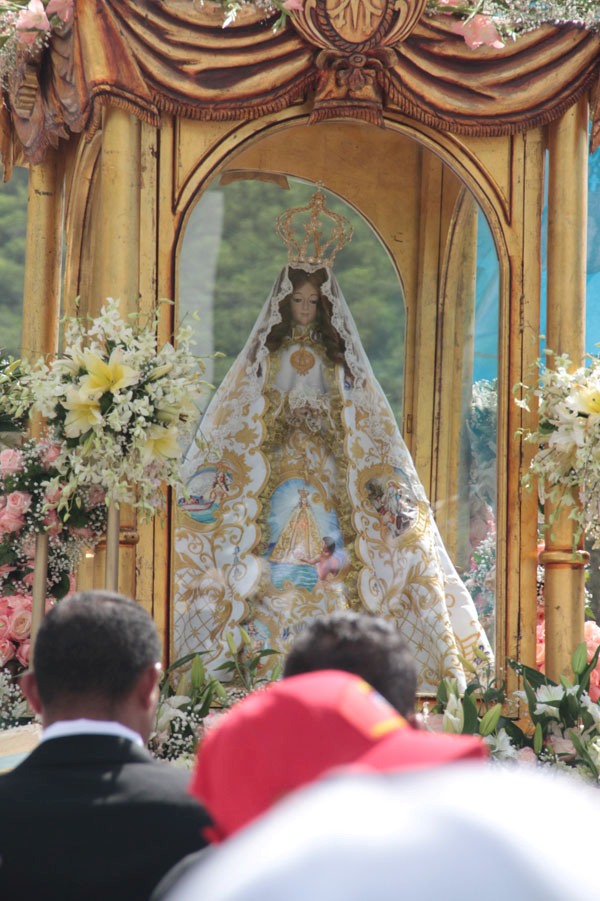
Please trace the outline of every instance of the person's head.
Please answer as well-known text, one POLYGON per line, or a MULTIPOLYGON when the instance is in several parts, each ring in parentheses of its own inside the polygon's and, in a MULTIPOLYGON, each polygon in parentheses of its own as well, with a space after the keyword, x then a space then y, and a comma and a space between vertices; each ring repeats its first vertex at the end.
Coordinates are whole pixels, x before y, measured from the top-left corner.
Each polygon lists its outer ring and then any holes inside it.
POLYGON ((320 289, 315 285, 311 283, 309 278, 294 289, 291 296, 290 305, 290 311, 292 320, 297 324, 303 326, 309 325, 316 321, 318 313, 318 308, 320 301, 320 289))
POLYGON ((43 620, 36 638, 33 659, 33 670, 21 678, 23 689, 35 711, 41 713, 45 727, 58 720, 81 718, 116 720, 140 733, 146 741, 151 728, 157 700, 161 653, 161 645, 154 623, 141 606, 126 597, 108 591, 91 591, 74 594, 58 603, 43 620))
POLYGON ((334 539, 329 536, 325 536, 322 542, 323 552, 330 556, 334 553, 336 545, 334 539))
POLYGON ((317 779, 331 768, 351 764, 398 730, 417 735, 395 709, 362 679, 349 673, 324 671, 309 673, 272 683, 262 690, 253 692, 223 714, 202 739, 190 785, 190 792, 205 804, 215 823, 213 838, 217 840, 226 838, 263 813, 277 801, 292 791, 317 779))
POLYGON ((279 348, 284 338, 289 335, 291 328, 295 325, 314 325, 314 331, 321 336, 328 357, 332 362, 344 364, 345 345, 332 324, 332 307, 331 302, 321 289, 328 277, 326 269, 319 269, 314 272, 309 272, 296 268, 289 268, 288 274, 293 290, 280 302, 281 322, 272 327, 265 344, 271 352, 279 348))
POLYGON ((358 771, 414 770, 439 766, 469 759, 485 760, 488 752, 480 736, 444 735, 411 728, 407 720, 370 685, 357 675, 337 670, 321 670, 283 679, 249 695, 224 714, 207 732, 200 743, 195 767, 190 784, 190 792, 205 804, 214 821, 213 839, 218 840, 228 837, 255 819, 288 794, 322 777, 330 770, 348 766, 358 771))
POLYGON ((284 664, 283 676, 287 677, 317 670, 334 669, 346 671, 360 676, 371 685, 405 717, 410 716, 414 709, 417 684, 417 669, 409 647, 397 629, 385 620, 365 614, 338 612, 311 621, 295 640, 284 664))

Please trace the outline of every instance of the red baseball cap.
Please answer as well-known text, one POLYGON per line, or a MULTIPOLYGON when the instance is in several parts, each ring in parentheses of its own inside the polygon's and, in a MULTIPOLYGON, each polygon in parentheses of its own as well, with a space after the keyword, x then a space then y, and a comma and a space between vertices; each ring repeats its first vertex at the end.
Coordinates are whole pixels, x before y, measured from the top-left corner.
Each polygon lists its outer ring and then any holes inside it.
POLYGON ((413 731, 403 717, 374 689, 358 676, 340 671, 316 671, 284 679, 248 696, 223 715, 202 740, 189 790, 206 805, 216 825, 211 838, 225 838, 250 822, 291 791, 315 780, 329 769, 354 762, 376 746, 386 736, 399 730, 413 731))
POLYGON ((386 771, 415 769, 468 760, 485 760, 489 755, 487 746, 479 735, 460 735, 429 732, 423 729, 410 728, 386 736, 357 760, 357 765, 364 769, 386 771))
POLYGON ((374 689, 360 677, 346 672, 330 670, 312 672, 284 679, 248 696, 223 715, 207 733, 200 746, 190 786, 191 793, 202 801, 212 815, 215 826, 208 838, 218 841, 231 835, 263 813, 286 794, 317 779, 332 768, 347 766, 362 770, 410 770, 466 760, 484 759, 488 756, 487 747, 479 736, 438 734, 415 729, 374 689))

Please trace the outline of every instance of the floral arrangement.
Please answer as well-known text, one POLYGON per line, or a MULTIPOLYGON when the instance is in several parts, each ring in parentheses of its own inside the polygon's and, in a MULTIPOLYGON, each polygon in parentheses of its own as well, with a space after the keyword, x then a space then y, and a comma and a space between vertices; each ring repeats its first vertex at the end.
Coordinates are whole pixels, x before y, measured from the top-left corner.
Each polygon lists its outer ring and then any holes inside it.
POLYGON ((107 503, 132 504, 145 515, 153 515, 163 504, 162 483, 179 486, 182 445, 190 436, 198 411, 191 398, 197 393, 203 365, 190 351, 191 329, 182 329, 176 337, 177 347, 167 342, 159 350, 156 335, 157 320, 145 328, 134 314, 127 323, 121 318, 118 300, 109 297, 98 316, 86 325, 80 318, 73 318, 66 323, 63 355, 51 362, 42 361, 28 373, 26 389, 37 397, 33 409, 45 418, 51 440, 61 447, 54 463, 58 474, 51 487, 61 491, 57 509, 72 517, 77 509, 79 493, 82 489, 103 489, 107 503))
POLYGON ((8 730, 20 725, 31 724, 33 719, 30 708, 18 684, 7 670, 0 669, 0 730, 8 730))
POLYGON ((507 700, 503 686, 490 679, 485 685, 476 674, 464 695, 460 696, 455 680, 444 679, 439 687, 435 711, 424 713, 425 725, 434 731, 479 734, 485 739, 494 760, 506 761, 510 760, 556 766, 596 782, 600 781, 600 705, 597 700, 599 693, 597 679, 592 677, 597 670, 600 653, 600 630, 597 626, 589 643, 582 642, 572 655, 573 682, 562 676, 560 685, 536 670, 513 661, 508 662, 522 679, 525 690, 514 694, 527 705, 531 728, 527 731, 503 714, 503 703, 507 700), (594 649, 590 657, 591 645, 594 649))
POLYGON ((473 383, 471 401, 467 421, 467 426, 471 442, 471 447, 477 470, 483 472, 491 467, 495 469, 497 454, 497 423, 498 389, 497 379, 481 379, 473 383))
POLYGON ((99 541, 105 530, 106 511, 103 492, 93 489, 84 488, 75 494, 70 511, 61 506, 62 484, 55 464, 60 454, 60 447, 43 440, 26 442, 21 448, 6 448, 0 452, 0 668, 12 661, 19 667, 26 667, 28 663, 36 534, 47 533, 49 538, 47 585, 47 608, 73 588, 72 574, 85 547, 92 547, 99 541))
POLYGON ((487 535, 474 549, 471 556, 471 567, 463 576, 464 583, 475 604, 479 618, 489 638, 493 640, 495 621, 496 589, 496 530, 492 527, 487 535))
POLYGON ((5 81, 8 74, 14 67, 19 54, 30 56, 44 47, 48 42, 53 31, 60 29, 71 22, 74 12, 74 0, 20 0, 2 0, 0 7, 0 80, 5 81))
POLYGON ((10 358, 0 358, 0 432, 21 432, 25 426, 30 409, 33 403, 33 397, 27 390, 22 379, 22 372, 21 361, 10 358))
MULTIPOLYGON (((600 11, 597 0, 428 0, 427 15, 434 16, 442 14, 451 16, 456 20, 452 28, 455 33, 462 36, 472 50, 485 45, 500 49, 504 47, 506 39, 515 39, 519 35, 536 29, 545 24, 563 25, 573 24, 596 31, 600 26, 600 11)), ((304 0, 217 0, 224 9, 223 28, 234 22, 239 12, 248 7, 264 12, 265 17, 280 14, 273 27, 275 31, 283 26, 290 12, 303 9, 304 0)))
POLYGON ((453 16, 456 20, 452 27, 453 32, 462 36, 469 47, 473 49, 483 46, 490 46, 497 49, 504 47, 506 39, 515 39, 520 35, 538 28, 545 24, 562 25, 574 24, 591 30, 598 30, 600 26, 600 11, 597 0, 429 0, 427 10, 429 15, 447 14, 453 16))
POLYGON ((202 661, 202 652, 187 655, 174 663, 165 671, 161 685, 155 728, 150 738, 149 747, 156 757, 173 761, 184 767, 191 767, 195 757, 197 747, 204 734, 227 709, 247 694, 279 678, 281 670, 280 663, 263 675, 262 659, 278 653, 271 649, 256 649, 246 631, 241 626, 242 645, 238 648, 231 632, 227 635, 230 657, 217 669, 233 679, 224 683, 213 674, 207 672, 202 661))
POLYGON ((540 364, 539 384, 533 386, 521 385, 524 396, 515 403, 528 410, 536 406, 539 416, 538 428, 523 433, 526 441, 534 444, 538 447, 525 478, 526 485, 533 485, 532 477, 537 476, 541 503, 547 499, 552 503, 554 511, 567 509, 569 518, 575 523, 574 544, 578 543, 585 530, 597 548, 600 544, 600 461, 598 454, 600 438, 600 357, 588 355, 588 366, 575 369, 568 355, 555 356, 552 351, 546 351, 546 355, 553 359, 553 367, 540 364))
MULTIPOLYGON (((584 621, 584 639, 587 650, 587 662, 591 663, 600 644, 600 627, 593 619, 584 621)), ((536 627, 536 667, 538 671, 545 673, 545 624, 542 606, 541 615, 538 607, 538 617, 536 627)), ((589 696, 595 702, 600 701, 600 661, 596 663, 590 674, 589 696)))

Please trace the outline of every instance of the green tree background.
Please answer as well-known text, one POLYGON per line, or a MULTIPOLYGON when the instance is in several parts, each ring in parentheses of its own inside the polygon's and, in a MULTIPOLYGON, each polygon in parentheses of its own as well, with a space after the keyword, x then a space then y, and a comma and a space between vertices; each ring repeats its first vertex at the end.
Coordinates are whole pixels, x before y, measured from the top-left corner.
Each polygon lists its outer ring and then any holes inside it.
POLYGON ((23 287, 24 281, 27 210, 27 195, 28 173, 26 169, 16 168, 10 181, 1 185, 0 192, 0 353, 16 356, 20 354, 22 322, 23 287))

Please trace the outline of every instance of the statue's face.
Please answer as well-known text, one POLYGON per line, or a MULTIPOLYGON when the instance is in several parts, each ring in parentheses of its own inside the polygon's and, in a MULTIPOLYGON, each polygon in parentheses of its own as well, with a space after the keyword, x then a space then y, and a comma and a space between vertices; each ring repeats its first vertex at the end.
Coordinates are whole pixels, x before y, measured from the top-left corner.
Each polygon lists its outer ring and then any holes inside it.
POLYGON ((291 299, 291 315, 294 322, 300 325, 307 326, 316 320, 319 300, 319 290, 308 281, 302 283, 298 288, 294 289, 291 299))

